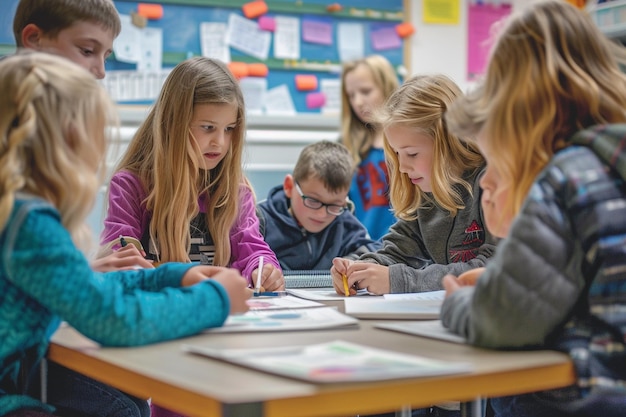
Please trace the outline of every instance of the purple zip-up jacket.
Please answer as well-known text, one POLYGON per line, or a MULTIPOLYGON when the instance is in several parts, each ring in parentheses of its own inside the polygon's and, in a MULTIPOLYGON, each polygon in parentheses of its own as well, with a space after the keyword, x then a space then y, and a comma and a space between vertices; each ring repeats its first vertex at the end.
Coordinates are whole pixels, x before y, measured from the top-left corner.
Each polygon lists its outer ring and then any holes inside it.
MULTIPOLYGON (((152 213, 146 209, 144 202, 148 194, 137 176, 127 171, 120 171, 113 175, 109 184, 108 210, 104 223, 104 229, 101 235, 101 245, 106 244, 116 239, 121 235, 132 237, 142 241, 147 253, 150 249, 146 242, 152 213)), ((275 255, 263 238, 260 232, 258 218, 256 214, 254 197, 252 192, 247 186, 241 185, 239 194, 238 215, 235 223, 230 231, 231 256, 230 267, 238 270, 251 284, 251 272, 258 267, 260 255, 264 257, 264 263, 269 263, 280 269, 279 263, 275 255)), ((206 196, 201 196, 198 201, 200 214, 197 218, 204 221, 206 210, 206 196)), ((208 233, 208 228, 200 232, 211 241, 199 244, 201 252, 204 244, 210 252, 212 245, 212 238, 208 233)), ((194 245, 192 232, 192 251, 194 245)))

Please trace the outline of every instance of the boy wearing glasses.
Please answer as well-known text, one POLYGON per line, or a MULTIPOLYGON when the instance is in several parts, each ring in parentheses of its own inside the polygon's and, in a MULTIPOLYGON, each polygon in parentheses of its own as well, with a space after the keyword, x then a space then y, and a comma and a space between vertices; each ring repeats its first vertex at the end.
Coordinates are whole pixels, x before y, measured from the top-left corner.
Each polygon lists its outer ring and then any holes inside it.
POLYGON ((274 252, 284 270, 330 270, 334 257, 347 257, 355 260, 361 254, 377 250, 382 244, 371 239, 366 229, 351 212, 351 203, 347 197, 355 168, 354 163, 347 149, 339 143, 328 141, 321 141, 306 146, 301 152, 294 168, 293 174, 287 174, 282 185, 277 186, 270 190, 267 198, 258 204, 258 213, 261 231, 266 241, 274 252))

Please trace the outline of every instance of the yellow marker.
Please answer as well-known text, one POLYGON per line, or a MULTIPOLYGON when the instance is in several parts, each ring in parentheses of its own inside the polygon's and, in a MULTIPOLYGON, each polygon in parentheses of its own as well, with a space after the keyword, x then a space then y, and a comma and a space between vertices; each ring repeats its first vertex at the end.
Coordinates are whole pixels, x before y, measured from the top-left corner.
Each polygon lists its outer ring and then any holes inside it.
POLYGON ((349 296, 350 295, 348 283, 347 276, 344 274, 342 274, 343 285, 344 287, 344 292, 345 296, 349 296))

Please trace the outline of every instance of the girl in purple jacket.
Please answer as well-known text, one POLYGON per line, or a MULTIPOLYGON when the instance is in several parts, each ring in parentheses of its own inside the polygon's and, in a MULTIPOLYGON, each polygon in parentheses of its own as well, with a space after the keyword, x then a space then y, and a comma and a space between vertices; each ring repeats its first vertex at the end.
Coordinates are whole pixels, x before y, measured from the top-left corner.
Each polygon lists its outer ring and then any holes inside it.
POLYGON ((260 255, 264 257, 262 273, 262 287, 268 291, 284 289, 284 279, 275 255, 264 241, 259 231, 253 192, 242 171, 242 152, 244 145, 245 117, 243 96, 237 82, 225 65, 218 61, 200 57, 184 61, 174 68, 166 80, 159 96, 147 117, 136 133, 125 154, 117 167, 109 185, 108 208, 101 240, 104 255, 121 236, 140 240, 147 257, 156 263, 198 261, 219 266, 229 266, 239 270, 251 286, 255 284, 260 255))
MULTIPOLYGON (((101 240, 103 256, 112 249, 122 236, 139 240, 149 258, 156 263, 193 261, 238 269, 252 287, 256 283, 260 256, 264 258, 260 283, 266 291, 284 290, 284 278, 275 255, 260 234, 253 192, 242 171, 242 153, 244 145, 245 113, 243 96, 237 82, 225 65, 218 61, 202 57, 195 57, 182 62, 172 70, 147 118, 139 128, 110 181, 108 192, 108 208, 101 240)), ((152 403, 152 416, 175 416, 172 412, 152 403)))

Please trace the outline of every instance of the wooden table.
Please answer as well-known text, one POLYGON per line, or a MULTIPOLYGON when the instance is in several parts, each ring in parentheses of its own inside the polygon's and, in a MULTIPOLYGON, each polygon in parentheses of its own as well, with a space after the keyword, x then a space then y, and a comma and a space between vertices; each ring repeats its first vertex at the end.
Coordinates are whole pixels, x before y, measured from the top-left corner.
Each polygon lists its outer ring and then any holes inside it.
POLYGON ((154 402, 189 416, 213 416, 316 417, 370 414, 396 410, 409 405, 414 409, 445 401, 470 401, 479 398, 516 394, 565 386, 575 382, 573 367, 567 355, 551 351, 517 352, 492 351, 373 328, 374 321, 362 321, 358 329, 292 332, 221 334, 204 334, 180 340, 136 348, 101 348, 69 327, 63 327, 54 335, 48 356, 50 360, 139 397, 152 398, 154 402), (185 343, 221 348, 234 348, 313 344, 337 339, 444 360, 470 362, 475 369, 472 373, 455 375, 376 382, 323 385, 308 383, 281 377, 182 352, 180 346, 185 343))

